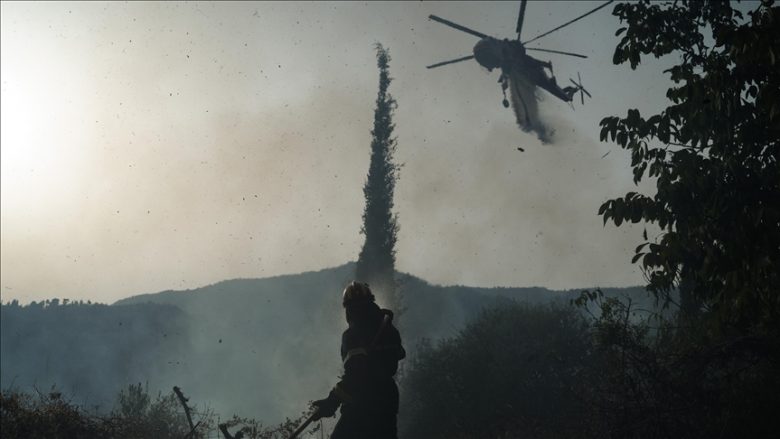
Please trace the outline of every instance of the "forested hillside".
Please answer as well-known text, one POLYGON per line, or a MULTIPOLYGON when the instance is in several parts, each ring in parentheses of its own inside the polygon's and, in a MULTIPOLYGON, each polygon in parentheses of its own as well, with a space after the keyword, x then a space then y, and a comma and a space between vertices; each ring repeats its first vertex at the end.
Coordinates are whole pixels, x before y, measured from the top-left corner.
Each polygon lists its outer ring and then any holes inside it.
MULTIPOLYGON (((341 288, 354 276, 354 262, 337 267, 314 272, 260 279, 236 279, 188 291, 172 291, 134 296, 109 306, 54 302, 26 306, 2 305, 2 386, 28 390, 33 386, 46 391, 53 385, 83 406, 108 410, 118 391, 133 383, 148 383, 150 388, 168 392, 174 384, 184 388, 192 399, 226 416, 236 414, 274 422, 301 412, 309 401, 328 391, 340 372, 339 344, 341 331, 346 327, 340 303, 341 288)), ((398 319, 407 349, 413 353, 420 340, 452 337, 483 310, 515 300, 529 303, 566 302, 578 295, 579 291, 563 292, 537 288, 477 288, 461 286, 434 286, 409 274, 399 277, 406 304, 398 319)), ((647 298, 640 288, 605 290, 612 295, 629 294, 639 299, 647 298)))

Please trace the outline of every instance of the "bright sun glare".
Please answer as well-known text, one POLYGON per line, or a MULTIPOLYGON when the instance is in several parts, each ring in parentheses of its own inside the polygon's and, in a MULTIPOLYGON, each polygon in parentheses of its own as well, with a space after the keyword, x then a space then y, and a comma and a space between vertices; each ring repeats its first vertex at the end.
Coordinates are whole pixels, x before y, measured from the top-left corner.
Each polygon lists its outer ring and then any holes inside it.
POLYGON ((2 63, 2 91, 0 95, 1 105, 0 158, 2 185, 2 204, 6 219, 16 216, 24 211, 39 211, 49 209, 63 200, 79 178, 78 164, 83 161, 86 150, 84 142, 86 136, 79 113, 84 103, 85 92, 76 75, 78 63, 74 63, 69 54, 50 45, 40 44, 34 39, 21 41, 17 38, 4 38, 2 49, 5 58, 15 61, 2 63))

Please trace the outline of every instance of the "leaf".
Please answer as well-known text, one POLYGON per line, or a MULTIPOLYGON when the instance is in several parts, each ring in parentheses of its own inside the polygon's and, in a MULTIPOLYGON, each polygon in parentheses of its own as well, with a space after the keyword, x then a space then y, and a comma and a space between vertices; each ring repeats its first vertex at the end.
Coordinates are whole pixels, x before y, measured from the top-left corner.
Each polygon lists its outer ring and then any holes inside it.
POLYGON ((615 50, 614 54, 613 55, 613 64, 618 65, 624 60, 623 51, 619 45, 615 50))
POLYGON ((627 136, 626 132, 622 131, 617 134, 617 142, 621 147, 625 148, 625 147, 627 143, 627 136))
POLYGON ((637 65, 640 63, 640 54, 636 51, 635 50, 630 52, 629 59, 630 57, 631 68, 635 70, 637 65))
POLYGON ((634 126, 639 122, 640 118, 640 114, 638 110, 636 109, 629 109, 627 113, 627 123, 633 126, 634 126))
POLYGON ((665 117, 659 125, 657 136, 659 140, 665 144, 668 144, 670 140, 669 119, 665 117))
POLYGON ((640 245, 636 247, 635 252, 635 253, 639 253, 643 248, 649 244, 649 243, 645 242, 647 243, 640 244, 640 245))

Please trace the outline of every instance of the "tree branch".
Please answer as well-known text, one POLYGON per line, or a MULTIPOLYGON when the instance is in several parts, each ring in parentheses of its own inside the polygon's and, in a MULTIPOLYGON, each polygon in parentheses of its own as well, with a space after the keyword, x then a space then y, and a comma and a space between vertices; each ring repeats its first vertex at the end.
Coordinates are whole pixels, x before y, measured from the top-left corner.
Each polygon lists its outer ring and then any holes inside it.
POLYGON ((174 386, 173 389, 184 409, 187 420, 190 427, 190 432, 184 438, 190 437, 193 433, 198 424, 194 425, 191 416, 190 409, 187 404, 187 397, 186 399, 178 386, 174 386))

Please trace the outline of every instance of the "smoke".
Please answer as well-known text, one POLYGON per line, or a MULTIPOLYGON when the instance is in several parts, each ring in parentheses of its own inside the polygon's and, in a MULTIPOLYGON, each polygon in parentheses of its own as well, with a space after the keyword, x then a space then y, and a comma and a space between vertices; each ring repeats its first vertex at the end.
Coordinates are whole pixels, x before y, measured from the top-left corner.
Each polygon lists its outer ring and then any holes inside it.
POLYGON ((510 94, 512 107, 515 113, 517 124, 524 132, 535 132, 539 140, 543 143, 550 143, 552 140, 553 129, 548 128, 546 124, 542 122, 538 109, 538 100, 540 97, 536 92, 536 87, 526 79, 524 75, 513 69, 509 74, 510 94))
MULTIPOLYGON (((560 192, 569 182, 567 178, 547 179, 566 170, 575 153, 589 154, 587 174, 584 162, 572 163, 591 194, 614 193, 615 181, 607 178, 621 158, 615 151, 603 161, 604 146, 587 143, 569 153, 533 151, 539 141, 517 129, 515 115, 500 108, 500 88, 477 63, 463 63, 430 71, 420 70, 443 55, 469 49, 474 39, 426 20, 432 12, 483 30, 507 22, 505 31, 495 28, 496 35, 511 34, 516 5, 459 3, 400 7, 388 2, 378 10, 355 3, 314 4, 306 7, 290 3, 212 5, 131 3, 38 5, 34 3, 3 4, 3 110, 3 155, 0 260, 2 298, 26 301, 52 297, 109 301, 140 292, 193 287, 225 279, 297 272, 338 264, 355 257, 360 247, 361 188, 367 171, 371 121, 377 85, 372 43, 379 40, 393 51, 391 92, 400 104, 395 116, 399 163, 405 163, 395 197, 401 225, 398 260, 410 272, 445 283, 465 281, 453 266, 453 279, 440 278, 442 261, 451 259, 450 242, 483 242, 483 230, 455 230, 455 235, 435 236, 453 224, 479 224, 485 210, 496 209, 471 195, 505 198, 517 204, 517 187, 543 198, 546 192, 560 192), (471 181, 483 166, 485 180, 471 181), (487 182, 496 182, 490 194, 483 190, 487 182), (11 115, 31 116, 17 124, 11 115), (429 200, 418 209, 416 200, 429 200)), ((578 137, 592 138, 598 116, 617 113, 597 101, 584 112, 557 117, 566 107, 555 98, 540 105, 525 86, 531 132, 548 134, 556 127, 556 146, 566 147, 573 122, 581 127, 578 137)), ((599 61, 583 66, 556 59, 556 70, 569 73, 575 66, 601 82, 588 84, 593 91, 611 89, 624 100, 646 90, 623 86, 599 61)), ((502 255, 503 261, 528 257, 520 245, 502 255)), ((495 233, 514 236, 518 232, 507 219, 495 233)), ((599 198, 578 213, 593 221, 599 198)), ((542 30, 557 23, 554 14, 532 24, 542 30)), ((491 271, 496 264, 487 259, 472 270, 491 271)), ((492 286, 493 276, 485 275, 470 281, 492 286)), ((601 278, 615 280, 618 269, 602 271, 601 278)), ((500 278, 514 282, 513 270, 504 270, 500 278)), ((561 274, 567 286, 581 283, 561 274)))

